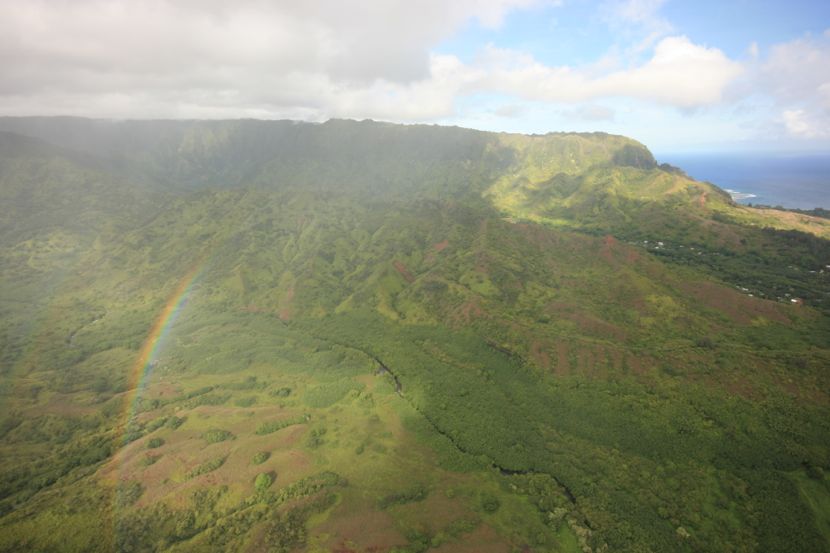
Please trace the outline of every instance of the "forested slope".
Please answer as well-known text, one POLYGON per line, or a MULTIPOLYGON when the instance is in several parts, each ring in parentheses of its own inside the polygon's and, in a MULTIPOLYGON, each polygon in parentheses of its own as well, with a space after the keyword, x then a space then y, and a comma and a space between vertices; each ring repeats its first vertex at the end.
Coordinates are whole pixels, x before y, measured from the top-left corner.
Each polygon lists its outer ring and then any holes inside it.
POLYGON ((679 169, 659 164, 645 147, 627 138, 602 134, 507 135, 452 128, 343 121, 315 124, 259 121, 121 122, 60 118, 0 118, 0 312, 2 316, 0 550, 249 551, 821 551, 830 549, 828 404, 830 253, 827 220, 787 213, 780 216, 736 205, 716 186, 691 180, 679 169))

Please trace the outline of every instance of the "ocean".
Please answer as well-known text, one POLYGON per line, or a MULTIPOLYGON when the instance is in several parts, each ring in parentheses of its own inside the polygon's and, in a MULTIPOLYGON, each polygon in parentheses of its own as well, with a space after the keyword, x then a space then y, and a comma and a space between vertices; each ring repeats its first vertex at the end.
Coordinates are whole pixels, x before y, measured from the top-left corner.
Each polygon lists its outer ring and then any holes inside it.
POLYGON ((728 191, 737 202, 803 209, 823 208, 830 209, 830 154, 710 153, 656 155, 660 164, 665 162, 678 167, 697 180, 708 181, 728 191))

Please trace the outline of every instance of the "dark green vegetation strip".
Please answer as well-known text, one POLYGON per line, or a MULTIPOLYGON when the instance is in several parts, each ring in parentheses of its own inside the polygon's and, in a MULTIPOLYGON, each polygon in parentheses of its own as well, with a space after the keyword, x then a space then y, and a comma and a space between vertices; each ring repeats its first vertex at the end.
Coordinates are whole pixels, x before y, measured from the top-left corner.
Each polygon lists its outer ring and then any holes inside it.
POLYGON ((815 547, 821 542, 807 508, 796 500, 796 489, 783 472, 800 469, 806 455, 823 455, 828 428, 819 408, 809 408, 780 397, 758 403, 725 396, 692 384, 678 388, 670 378, 657 379, 647 386, 630 377, 608 382, 571 378, 541 384, 537 376, 508 356, 494 353, 487 343, 470 334, 454 333, 451 337, 431 327, 393 326, 372 315, 333 317, 313 326, 315 332, 365 350, 401 378, 407 392, 406 397, 429 420, 433 428, 467 456, 484 456, 506 475, 550 477, 560 496, 577 503, 589 528, 601 527, 609 546, 625 550, 644 542, 671 549, 683 542, 692 548, 714 549, 746 539, 743 534, 722 533, 714 528, 753 529, 770 544, 781 545, 785 539, 815 547), (794 515, 778 519, 775 527, 766 519, 791 502, 800 503, 794 515), (678 542, 678 527, 691 534, 678 542), (441 361, 435 358, 436 350, 447 354, 441 361), (639 521, 635 527, 621 522, 633 519, 639 521), (602 512, 610 513, 614 522, 602 518, 602 512), (636 490, 654 490, 646 495, 636 490), (783 436, 778 428, 789 429, 783 436))
POLYGON ((266 522, 269 552, 286 553, 304 545, 307 537, 305 526, 307 518, 313 513, 323 511, 330 507, 336 498, 330 490, 347 485, 336 473, 325 472, 301 480, 277 492, 266 490, 233 504, 230 508, 217 509, 217 504, 227 496, 227 487, 203 488, 191 494, 187 510, 173 510, 163 504, 142 508, 129 515, 116 518, 115 544, 118 551, 140 551, 162 547, 167 548, 184 541, 211 550, 228 547, 238 536, 247 532, 254 524, 266 522))
POLYGON ((287 427, 308 422, 310 419, 310 415, 302 415, 302 416, 281 420, 266 422, 259 425, 256 430, 255 433, 259 435, 271 434, 287 427))
POLYGON ((202 434, 202 438, 209 444, 219 443, 224 441, 234 439, 235 437, 232 433, 226 430, 218 429, 211 429, 202 434))

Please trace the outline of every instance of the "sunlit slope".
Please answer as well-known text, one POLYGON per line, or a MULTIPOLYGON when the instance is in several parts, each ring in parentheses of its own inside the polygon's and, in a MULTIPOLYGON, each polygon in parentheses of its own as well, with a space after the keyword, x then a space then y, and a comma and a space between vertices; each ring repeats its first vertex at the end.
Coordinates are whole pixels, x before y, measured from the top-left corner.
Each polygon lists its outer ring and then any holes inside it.
POLYGON ((483 194, 502 214, 514 220, 530 221, 557 228, 566 228, 597 235, 607 234, 642 247, 677 264, 694 266, 753 295, 782 302, 798 299, 824 309, 830 308, 830 283, 823 273, 830 255, 830 221, 804 214, 751 208, 735 204, 726 192, 709 183, 694 181, 677 168, 657 164, 644 146, 625 138, 601 135, 554 135, 540 137, 502 136, 502 140, 514 149, 517 162, 498 177, 483 194))
POLYGON ((812 268, 824 258, 828 242, 808 234, 765 230, 718 189, 656 164, 642 144, 604 134, 496 135, 460 129, 336 121, 321 125, 249 122, 117 123, 38 119, 38 145, 2 147, 3 194, 10 199, 3 235, 4 366, 0 386, 0 550, 247 551, 827 551, 828 383, 830 324, 822 307, 823 277, 812 268), (785 285, 790 296, 760 298, 758 292, 785 285), (50 237, 74 235, 71 246, 50 237), (41 223, 25 223, 49 209, 41 223))
POLYGON ((739 225, 800 230, 826 239, 830 234, 830 224, 827 220, 807 215, 749 208, 734 203, 728 193, 713 184, 692 179, 680 169, 666 164, 659 165, 645 146, 628 138, 600 133, 580 134, 553 133, 543 136, 499 135, 499 142, 512 152, 513 162, 484 193, 500 209, 514 216, 576 226, 587 230, 604 229, 622 230, 628 224, 646 231, 658 231, 673 221, 691 223, 731 222, 739 225), (655 222, 644 214, 651 216, 661 215, 655 222))

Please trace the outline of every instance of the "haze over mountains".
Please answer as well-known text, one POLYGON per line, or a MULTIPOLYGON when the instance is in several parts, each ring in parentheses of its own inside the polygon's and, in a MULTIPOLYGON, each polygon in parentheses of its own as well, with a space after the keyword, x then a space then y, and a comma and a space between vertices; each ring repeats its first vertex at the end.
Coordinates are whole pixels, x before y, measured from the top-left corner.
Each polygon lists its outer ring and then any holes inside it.
POLYGON ((450 127, 333 120, 320 124, 285 121, 128 121, 0 117, 0 295, 2 367, 0 378, 0 550, 5 551, 827 551, 830 547, 828 373, 830 350, 830 220, 804 214, 739 206, 715 184, 694 181, 679 168, 659 163, 642 143, 603 133, 500 134, 450 127))

